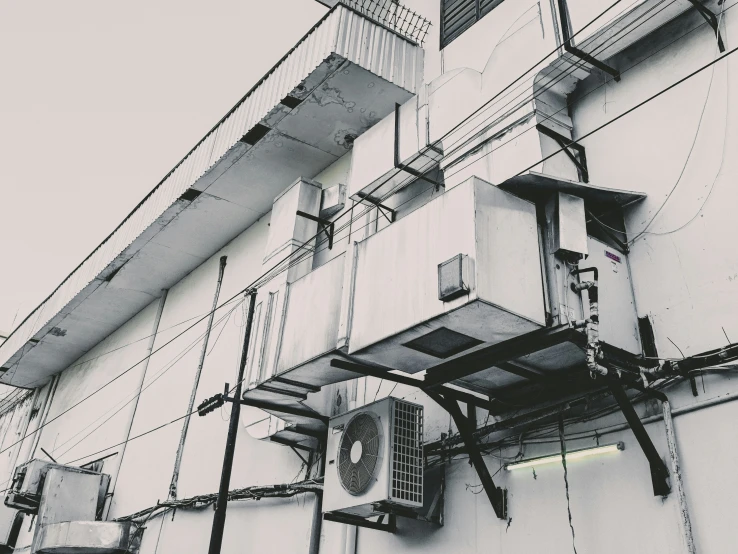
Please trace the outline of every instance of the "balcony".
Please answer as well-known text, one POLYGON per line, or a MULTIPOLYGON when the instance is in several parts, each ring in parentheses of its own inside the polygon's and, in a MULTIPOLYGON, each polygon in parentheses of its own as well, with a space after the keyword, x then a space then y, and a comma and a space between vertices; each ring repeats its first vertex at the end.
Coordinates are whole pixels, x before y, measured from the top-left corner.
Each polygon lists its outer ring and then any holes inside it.
POLYGON ((41 382, 69 365, 202 263, 270 210, 273 200, 301 175, 310 179, 348 151, 358 137, 394 110, 395 104, 407 102, 421 87, 423 56, 410 28, 386 25, 340 3, 331 9, 212 129, 158 185, 121 224, 0 346, 0 381, 18 386, 41 382))

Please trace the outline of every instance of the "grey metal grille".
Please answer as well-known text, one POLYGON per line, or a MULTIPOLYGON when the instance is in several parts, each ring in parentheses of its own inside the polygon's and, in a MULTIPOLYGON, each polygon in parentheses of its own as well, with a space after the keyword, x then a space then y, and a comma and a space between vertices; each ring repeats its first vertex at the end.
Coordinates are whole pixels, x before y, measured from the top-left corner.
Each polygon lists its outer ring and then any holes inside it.
POLYGON ((341 0, 342 4, 357 11, 393 31, 417 43, 421 46, 432 23, 419 14, 398 3, 397 0, 341 0))
POLYGON ((352 418, 346 426, 340 443, 338 461, 338 469, 340 482, 346 491, 353 495, 357 495, 366 490, 374 477, 376 467, 378 462, 380 433, 377 423, 373 417, 367 413, 359 413, 352 418), (359 459, 355 464, 351 459, 351 450, 355 442, 361 443, 361 454, 359 459))
POLYGON ((391 432, 391 449, 392 455, 391 478, 391 500, 402 503, 423 506, 423 410, 422 406, 398 400, 394 400, 393 405, 391 432))

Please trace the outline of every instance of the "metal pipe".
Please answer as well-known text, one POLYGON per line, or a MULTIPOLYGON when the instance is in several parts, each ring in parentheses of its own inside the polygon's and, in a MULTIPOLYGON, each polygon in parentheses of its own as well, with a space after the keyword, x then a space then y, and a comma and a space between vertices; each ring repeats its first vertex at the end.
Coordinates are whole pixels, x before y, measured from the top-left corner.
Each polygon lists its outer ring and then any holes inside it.
POLYGON ((31 448, 29 452, 29 459, 33 459, 40 440, 41 432, 41 428, 45 425, 51 405, 57 389, 60 378, 60 374, 58 374, 53 377, 47 394, 44 403, 40 420, 39 421, 39 425, 36 429, 31 448))
POLYGON ((40 395, 40 388, 34 389, 34 392, 29 407, 27 416, 24 421, 22 430, 20 433, 21 439, 15 452, 13 455, 13 461, 10 466, 11 473, 11 477, 15 468, 18 466, 18 461, 23 448, 23 443, 27 435, 28 430, 33 414, 33 410, 40 395))
MULTIPOLYGON (((220 554, 225 524, 229 489, 240 416, 240 402, 233 402, 232 406, 219 490, 213 521, 208 554, 220 554)), ((256 291, 252 290, 247 293, 250 297, 250 301, 237 380, 234 397, 240 400, 242 392, 242 383, 244 376, 254 315, 256 296, 256 291)))
POLYGON ((211 331, 218 302, 227 260, 227 256, 221 256, 218 277, 212 305, 201 349, 200 357, 194 379, 187 411, 187 415, 184 420, 175 459, 174 467, 169 489, 169 500, 177 499, 177 491, 178 479, 181 467, 183 453, 191 416, 194 408, 195 401, 200 379, 206 356, 211 331))
POLYGON ((107 519, 112 505, 112 499, 115 491, 125 452, 131 433, 137 409, 144 384, 150 359, 152 354, 162 315, 168 292, 168 289, 162 289, 162 294, 159 300, 152 328, 152 332, 148 340, 146 351, 147 353, 144 359, 135 399, 132 406, 126 432, 126 440, 123 444, 115 467, 111 472, 111 480, 105 515, 103 519, 107 519))
MULTIPOLYGON (((323 516, 322 511, 322 494, 315 494, 315 498, 313 506, 313 510, 309 548, 308 554, 319 554, 321 541, 323 516)), ((318 476, 324 476, 325 459, 325 455, 321 455, 319 460, 316 472, 318 476)))
POLYGON ((593 378, 597 375, 607 375, 608 369, 598 363, 600 356, 599 333, 598 285, 598 270, 594 267, 583 269, 577 269, 571 272, 572 275, 578 275, 589 272, 593 273, 593 281, 586 281, 571 284, 572 291, 579 293, 584 290, 588 290, 589 300, 589 318, 585 321, 586 327, 587 342, 586 351, 586 363, 591 375, 593 378))
POLYGON ((696 554, 696 550, 684 487, 682 477, 670 404, 668 400, 662 401, 662 409, 664 420, 671 464, 671 476, 676 488, 680 514, 680 522, 685 542, 687 554, 696 554))

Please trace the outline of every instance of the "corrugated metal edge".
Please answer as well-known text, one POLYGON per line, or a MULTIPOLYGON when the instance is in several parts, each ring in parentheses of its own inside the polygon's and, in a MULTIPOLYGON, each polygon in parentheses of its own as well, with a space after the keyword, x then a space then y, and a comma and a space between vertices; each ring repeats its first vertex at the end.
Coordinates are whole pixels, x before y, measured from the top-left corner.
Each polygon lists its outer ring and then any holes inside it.
POLYGON ((422 79, 422 49, 410 41, 341 4, 337 4, 253 87, 133 210, 113 232, 78 266, 73 270, 51 294, 14 329, 0 348, 0 362, 4 365, 18 354, 43 327, 89 285, 148 228, 191 186, 235 146, 243 135, 257 123, 333 52, 415 94, 422 79))

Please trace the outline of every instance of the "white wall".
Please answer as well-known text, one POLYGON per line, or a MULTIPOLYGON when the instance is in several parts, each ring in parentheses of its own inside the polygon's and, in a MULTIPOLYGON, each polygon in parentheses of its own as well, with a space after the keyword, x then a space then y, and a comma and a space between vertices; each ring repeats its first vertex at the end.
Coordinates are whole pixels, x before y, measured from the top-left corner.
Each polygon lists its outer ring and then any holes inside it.
MULTIPOLYGON (((727 342, 722 327, 731 340, 738 340, 738 258, 731 240, 738 191, 733 185, 738 175, 738 161, 731 154, 738 138, 738 116, 729 103, 738 84, 737 59, 729 57, 584 141, 593 184, 642 191, 648 198, 626 211, 626 225, 630 240, 647 231, 634 242, 630 256, 639 315, 652 316, 659 353, 669 357, 682 356, 672 340, 686 356, 721 346, 727 342)), ((624 73, 621 82, 594 89, 603 82, 601 77, 589 78, 573 108, 576 134, 583 135, 712 60, 716 54, 714 35, 708 26, 704 26, 624 73)), ((615 61, 622 70, 637 63, 703 20, 696 14, 690 14, 666 28, 639 51, 629 51, 615 61)), ((724 15, 724 38, 730 46, 730 37, 738 33, 738 16, 733 9, 724 15)))

